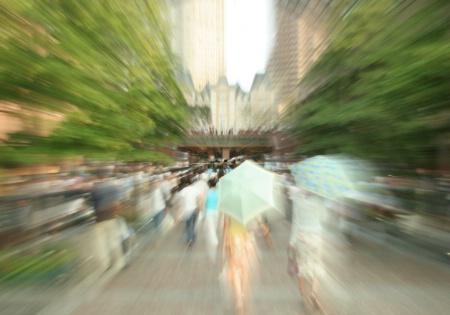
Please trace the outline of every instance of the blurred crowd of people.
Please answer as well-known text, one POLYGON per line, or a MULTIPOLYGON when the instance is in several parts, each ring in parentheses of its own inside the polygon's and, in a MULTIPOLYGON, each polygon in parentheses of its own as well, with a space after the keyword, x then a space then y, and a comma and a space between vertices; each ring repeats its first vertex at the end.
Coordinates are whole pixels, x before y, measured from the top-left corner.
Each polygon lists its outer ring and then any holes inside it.
MULTIPOLYGON (((125 211, 130 208, 153 225, 156 238, 170 230, 170 225, 182 224, 185 232, 185 245, 188 250, 197 244, 197 237, 200 232, 205 239, 209 259, 212 265, 220 263, 222 267, 221 279, 228 284, 231 289, 234 305, 239 314, 245 313, 250 292, 250 282, 257 269, 255 234, 264 236, 267 245, 271 245, 269 225, 264 215, 259 216, 246 226, 218 211, 220 180, 239 166, 239 162, 234 161, 227 163, 207 163, 184 169, 153 173, 142 170, 135 171, 125 168, 104 167, 94 173, 84 172, 24 178, 19 178, 4 185, 10 188, 2 190, 4 195, 33 195, 43 193, 54 193, 74 190, 89 191, 96 216, 97 225, 110 226, 107 247, 117 255, 109 257, 108 266, 119 263, 124 265, 123 256, 129 255, 130 248, 127 242, 133 237, 135 232, 129 220, 125 220, 125 211)), ((321 308, 317 295, 319 275, 322 267, 321 257, 322 245, 322 224, 324 213, 329 208, 339 209, 338 204, 298 187, 292 175, 287 172, 281 175, 285 198, 284 202, 286 219, 291 222, 291 233, 288 246, 288 271, 295 278, 304 301, 316 310, 321 308)), ((376 177, 372 185, 379 187, 409 187, 418 191, 420 195, 429 192, 442 191, 447 197, 447 206, 450 205, 450 178, 448 174, 435 175, 419 169, 417 178, 383 177, 376 177)))
MULTIPOLYGON (((162 204, 164 192, 168 192, 167 185, 164 179, 156 184, 153 191, 153 197, 162 203, 154 207, 154 217, 157 218, 162 211, 166 220, 177 222, 184 225, 185 235, 185 245, 188 250, 196 245, 199 232, 204 239, 211 266, 221 265, 221 279, 230 292, 237 312, 243 315, 248 304, 251 276, 257 271, 256 251, 254 236, 255 231, 263 235, 266 239, 270 239, 269 230, 265 220, 259 217, 250 226, 245 226, 234 219, 218 211, 219 195, 221 179, 240 164, 227 165, 210 163, 178 178, 176 186, 172 183, 171 193, 165 204, 165 211, 159 210, 162 204)), ((158 218, 154 223, 159 234, 161 222, 158 218)))

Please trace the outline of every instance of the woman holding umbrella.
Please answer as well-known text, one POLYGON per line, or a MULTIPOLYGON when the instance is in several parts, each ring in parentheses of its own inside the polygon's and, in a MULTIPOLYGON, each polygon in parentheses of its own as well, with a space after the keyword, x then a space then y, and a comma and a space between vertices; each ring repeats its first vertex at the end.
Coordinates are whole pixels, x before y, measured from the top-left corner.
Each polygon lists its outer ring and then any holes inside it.
POLYGON ((233 297, 234 305, 238 314, 244 314, 248 302, 249 292, 250 274, 255 272, 256 266, 256 250, 253 235, 249 233, 243 225, 234 219, 226 217, 224 222, 223 247, 224 268, 225 276, 231 286, 233 297))
POLYGON ((318 309, 322 309, 316 295, 318 287, 318 273, 321 266, 321 220, 322 214, 321 197, 320 197, 300 188, 292 186, 290 190, 290 194, 293 201, 294 212, 288 251, 289 253, 289 273, 296 278, 303 300, 312 307, 318 309))
POLYGON ((256 271, 256 249, 253 235, 245 228, 250 222, 256 220, 263 213, 272 209, 280 211, 280 200, 277 190, 278 179, 277 175, 264 169, 252 161, 247 161, 219 180, 219 200, 217 209, 225 215, 223 242, 223 249, 224 267, 222 276, 230 282, 232 288, 235 305, 238 312, 243 314, 248 297, 251 274, 256 271))
POLYGON ((318 272, 322 269, 321 252, 322 243, 321 230, 321 222, 323 210, 323 198, 327 199, 336 205, 342 197, 359 189, 358 182, 370 175, 366 171, 369 167, 366 162, 355 158, 343 155, 333 155, 329 156, 316 156, 293 165, 292 169, 297 187, 291 186, 290 193, 293 203, 293 218, 291 235, 289 247, 289 272, 296 277, 302 295, 305 301, 315 308, 322 309, 316 295, 318 287, 318 272))

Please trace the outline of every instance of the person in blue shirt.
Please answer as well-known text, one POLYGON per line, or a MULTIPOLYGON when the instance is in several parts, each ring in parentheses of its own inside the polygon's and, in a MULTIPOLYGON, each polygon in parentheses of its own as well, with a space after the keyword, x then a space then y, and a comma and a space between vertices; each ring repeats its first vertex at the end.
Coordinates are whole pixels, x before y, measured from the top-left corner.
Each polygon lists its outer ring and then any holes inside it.
POLYGON ((214 178, 208 181, 209 188, 206 195, 205 206, 205 217, 204 221, 206 229, 206 233, 208 252, 210 258, 213 263, 217 262, 216 261, 216 256, 218 244, 219 243, 218 238, 217 232, 218 222, 218 214, 217 207, 218 203, 219 193, 218 189, 216 188, 217 180, 214 178))
POLYGON ((208 167, 207 174, 208 178, 213 178, 217 176, 217 173, 216 168, 214 163, 210 163, 208 167))

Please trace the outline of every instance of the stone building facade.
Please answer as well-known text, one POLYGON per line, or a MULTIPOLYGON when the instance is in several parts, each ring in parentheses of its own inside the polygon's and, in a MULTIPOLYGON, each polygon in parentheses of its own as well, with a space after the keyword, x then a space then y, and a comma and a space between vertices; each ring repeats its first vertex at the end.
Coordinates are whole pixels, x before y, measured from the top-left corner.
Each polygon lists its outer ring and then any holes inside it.
POLYGON ((244 92, 238 84, 230 84, 225 77, 220 77, 215 85, 207 84, 200 92, 193 89, 189 75, 184 76, 183 92, 189 105, 194 106, 207 106, 210 110, 211 118, 209 124, 197 124, 193 126, 196 131, 213 132, 219 134, 231 134, 235 135, 247 130, 268 130, 273 128, 277 122, 277 111, 274 105, 274 95, 272 87, 267 77, 263 74, 256 74, 249 92, 244 92))

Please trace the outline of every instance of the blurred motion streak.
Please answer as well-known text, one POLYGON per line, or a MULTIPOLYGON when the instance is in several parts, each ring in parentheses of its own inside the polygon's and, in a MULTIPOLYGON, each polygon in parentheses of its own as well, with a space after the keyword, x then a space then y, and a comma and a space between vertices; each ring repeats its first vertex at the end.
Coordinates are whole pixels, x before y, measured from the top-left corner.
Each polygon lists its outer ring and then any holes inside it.
MULTIPOLYGON (((251 158, 273 170, 288 173, 288 164, 296 163, 292 170, 298 185, 319 196, 316 205, 327 212, 323 263, 327 264, 322 301, 333 314, 414 314, 447 314, 450 306, 448 266, 439 263, 450 259, 450 0, 273 0, 274 41, 264 73, 256 73, 248 91, 226 77, 225 37, 227 0, 0 0, 0 255, 0 310, 10 314, 30 303, 34 315, 55 296, 64 307, 73 307, 61 297, 91 275, 95 277, 127 267, 137 248, 136 238, 153 240, 152 191, 161 178, 171 179, 172 207, 184 180, 195 177, 211 161, 209 173, 228 172, 217 186, 223 190, 220 202, 228 213, 246 224, 269 208, 277 208, 288 199, 289 175, 280 193, 279 175, 271 174, 240 176, 239 163, 251 158), (99 219, 92 197, 97 184, 104 186, 99 199, 113 199, 103 221, 99 219), (52 287, 61 295, 47 294, 46 289, 67 280, 69 285, 52 287), (245 214, 236 214, 244 200, 245 214)), ((135 269, 129 268, 103 292, 110 300, 118 291, 126 297, 110 301, 91 299, 108 314, 131 306, 155 313, 164 308, 198 314, 214 314, 220 309, 217 265, 203 268, 205 253, 200 242, 188 250, 182 251, 177 236, 168 227, 149 255, 142 255, 135 269), (129 290, 137 296, 128 299, 129 290)), ((256 298, 255 313, 299 313, 295 290, 286 284, 285 259, 289 224, 264 215, 277 246, 261 249, 261 282, 252 283, 256 298)))
POLYGON ((187 123, 188 115, 186 103, 175 80, 176 65, 167 38, 168 26, 164 18, 165 10, 164 3, 157 4, 150 1, 62 1, 20 1, 2 1, 1 6, 3 26, 1 32, 2 41, 0 63, 2 64, 0 97, 2 120, 15 120, 1 135, 3 147, 0 154, 0 163, 7 166, 16 166, 56 160, 66 156, 79 156, 102 158, 118 158, 124 160, 152 160, 169 161, 169 157, 149 151, 150 146, 177 141, 187 123))
POLYGON ((421 163, 427 167, 449 168, 448 158, 449 112, 449 57, 450 51, 448 14, 450 7, 449 1, 394 1, 390 0, 370 1, 331 1, 327 7, 328 25, 327 47, 300 82, 289 100, 291 106, 285 113, 285 122, 295 136, 302 138, 303 144, 297 148, 299 153, 311 155, 323 153, 348 153, 388 163, 396 163, 412 167, 421 163), (441 158, 440 154, 446 154, 447 158, 441 158))

